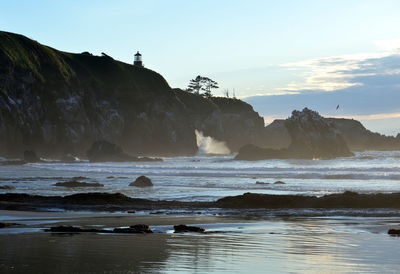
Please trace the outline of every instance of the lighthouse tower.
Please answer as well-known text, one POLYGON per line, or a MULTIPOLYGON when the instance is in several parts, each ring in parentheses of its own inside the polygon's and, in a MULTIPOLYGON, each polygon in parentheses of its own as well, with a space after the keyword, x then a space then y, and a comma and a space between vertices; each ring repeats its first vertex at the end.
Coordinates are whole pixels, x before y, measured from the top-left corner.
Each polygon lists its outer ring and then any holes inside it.
POLYGON ((142 59, 142 55, 141 55, 138 50, 137 52, 134 56, 134 66, 143 67, 142 59))

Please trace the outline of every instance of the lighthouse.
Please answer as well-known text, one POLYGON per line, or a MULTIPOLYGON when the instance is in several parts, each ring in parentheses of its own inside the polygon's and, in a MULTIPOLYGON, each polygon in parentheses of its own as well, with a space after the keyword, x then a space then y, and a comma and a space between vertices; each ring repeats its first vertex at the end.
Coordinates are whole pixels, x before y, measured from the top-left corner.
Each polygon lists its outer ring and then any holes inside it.
POLYGON ((141 55, 138 50, 137 52, 134 56, 134 66, 143 67, 142 59, 142 55, 141 55))

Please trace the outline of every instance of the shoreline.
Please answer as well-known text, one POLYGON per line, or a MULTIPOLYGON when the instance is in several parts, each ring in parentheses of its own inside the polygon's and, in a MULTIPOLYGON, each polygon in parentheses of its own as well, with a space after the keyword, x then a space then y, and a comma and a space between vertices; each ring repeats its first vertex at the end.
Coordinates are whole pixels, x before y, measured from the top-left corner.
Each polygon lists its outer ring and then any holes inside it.
POLYGON ((223 210, 236 209, 281 209, 285 210, 296 209, 319 209, 336 210, 354 209, 358 210, 369 209, 381 209, 396 210, 400 209, 400 193, 394 193, 360 194, 353 192, 348 191, 338 194, 331 194, 319 197, 314 196, 296 195, 274 195, 268 194, 246 193, 242 195, 224 197, 212 202, 190 202, 131 198, 120 193, 108 194, 110 193, 81 193, 64 196, 45 196, 16 193, 0 194, 0 210, 9 210, 36 211, 54 209, 77 211, 107 212, 128 211, 175 210, 196 210, 219 209, 223 210))

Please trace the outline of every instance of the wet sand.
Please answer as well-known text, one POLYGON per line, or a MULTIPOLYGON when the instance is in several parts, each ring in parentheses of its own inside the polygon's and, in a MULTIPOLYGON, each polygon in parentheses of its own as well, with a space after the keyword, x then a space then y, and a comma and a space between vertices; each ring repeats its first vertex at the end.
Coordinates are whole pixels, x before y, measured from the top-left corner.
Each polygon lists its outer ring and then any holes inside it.
POLYGON ((132 213, 116 213, 72 212, 54 212, 26 211, 0 210, 0 221, 22 224, 19 226, 14 226, 0 230, 0 233, 18 233, 19 230, 23 229, 26 231, 29 229, 36 230, 46 228, 50 226, 65 225, 83 226, 110 227, 114 227, 127 226, 137 224, 146 224, 152 226, 170 226, 173 230, 173 225, 184 224, 200 224, 223 223, 229 223, 242 222, 243 218, 218 217, 210 216, 193 216, 163 215, 143 215, 132 213))
POLYGON ((23 225, 0 230, 0 273, 186 273, 197 272, 230 273, 234 272, 271 273, 299 273, 344 272, 395 273, 399 270, 398 256, 400 249, 400 238, 388 236, 386 232, 389 227, 399 227, 400 218, 395 217, 373 218, 348 217, 312 218, 303 217, 273 218, 250 220, 245 217, 235 218, 212 216, 178 216, 107 213, 45 212, 0 211, 1 221, 20 223, 23 225), (140 223, 148 224, 156 232, 152 234, 135 234, 131 235, 94 233, 62 234, 43 232, 43 228, 58 225, 69 225, 104 228, 131 225, 140 223), (199 225, 210 231, 223 232, 211 234, 172 234, 172 226, 179 223, 199 225))

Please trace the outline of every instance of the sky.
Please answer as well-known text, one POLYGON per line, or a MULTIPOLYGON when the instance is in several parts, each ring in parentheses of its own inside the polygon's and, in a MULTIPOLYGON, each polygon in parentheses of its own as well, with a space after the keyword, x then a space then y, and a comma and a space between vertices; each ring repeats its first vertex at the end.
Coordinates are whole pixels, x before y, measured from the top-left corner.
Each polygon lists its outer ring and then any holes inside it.
POLYGON ((103 52, 123 62, 132 63, 134 54, 138 50, 142 53, 145 66, 162 74, 172 87, 186 88, 189 80, 198 75, 207 76, 218 82, 220 89, 214 93, 221 96, 225 90, 250 103, 269 123, 273 118, 287 118, 293 109, 312 108, 327 116, 353 118, 361 120, 367 128, 386 134, 397 134, 400 130, 400 97, 400 15, 400 0, 337 0, 333 1, 299 0, 268 1, 264 0, 191 0, 110 0, 60 0, 56 1, 34 0, 0 1, 0 30, 18 33, 60 50, 77 53, 87 51, 99 55, 103 52))

